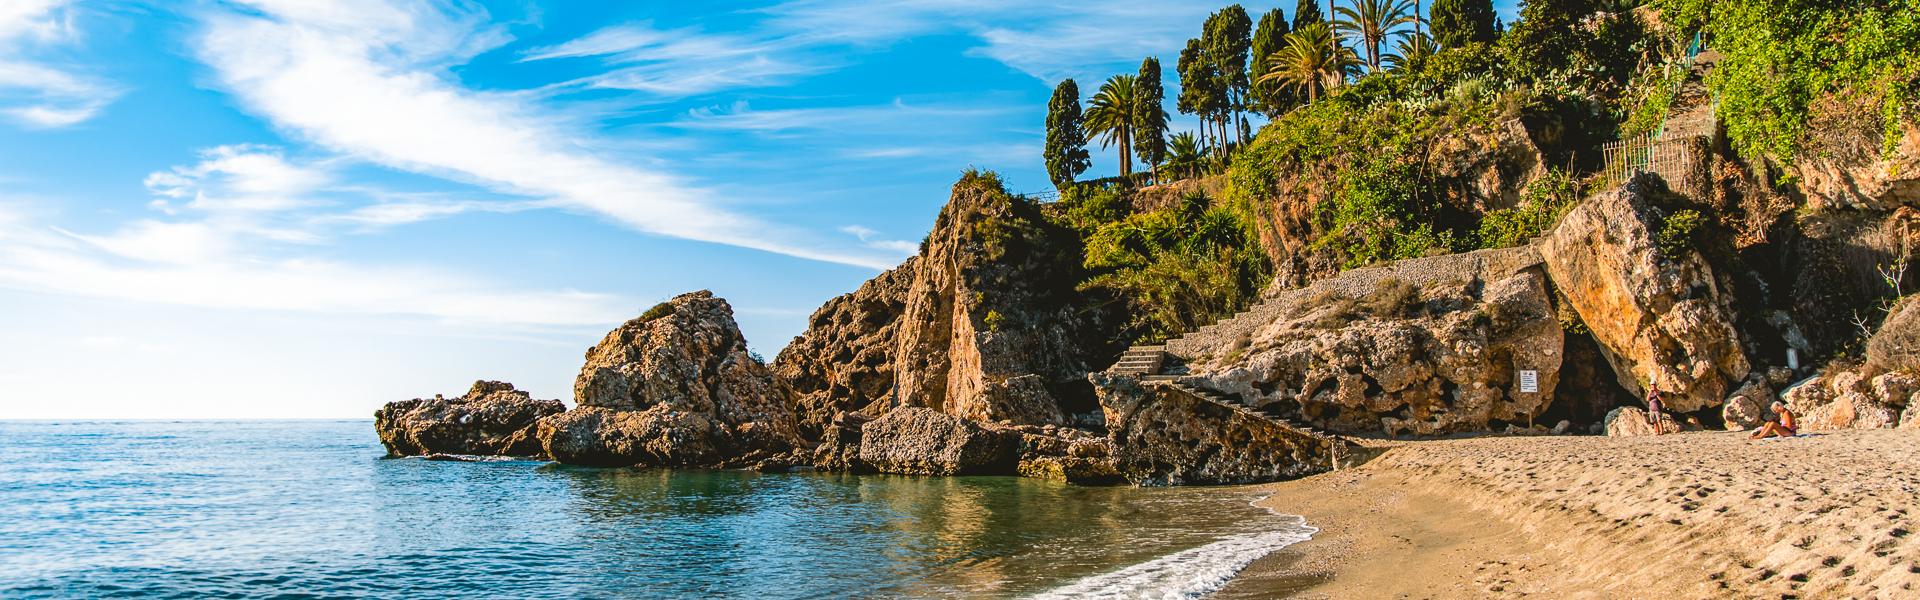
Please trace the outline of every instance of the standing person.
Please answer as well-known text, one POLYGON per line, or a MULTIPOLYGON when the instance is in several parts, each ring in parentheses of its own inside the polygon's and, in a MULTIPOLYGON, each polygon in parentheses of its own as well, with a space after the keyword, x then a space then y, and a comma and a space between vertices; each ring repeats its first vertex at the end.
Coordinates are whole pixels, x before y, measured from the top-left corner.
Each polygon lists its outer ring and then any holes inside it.
POLYGON ((1646 400, 1648 406, 1647 413, 1647 422, 1651 425, 1655 426, 1657 431, 1660 424, 1661 418, 1664 408, 1659 389, 1657 385, 1657 380, 1649 379, 1648 394, 1646 400))
POLYGON ((1786 406, 1783 402, 1776 401, 1771 404, 1772 411, 1778 416, 1778 421, 1767 421, 1751 435, 1749 439, 1758 439, 1770 437, 1791 437, 1797 435, 1797 418, 1786 406))

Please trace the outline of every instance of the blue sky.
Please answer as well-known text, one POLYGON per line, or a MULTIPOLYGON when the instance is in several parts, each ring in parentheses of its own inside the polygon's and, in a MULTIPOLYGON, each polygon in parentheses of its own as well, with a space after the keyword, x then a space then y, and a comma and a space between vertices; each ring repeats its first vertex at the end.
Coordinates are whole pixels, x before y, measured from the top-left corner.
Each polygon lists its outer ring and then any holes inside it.
MULTIPOLYGON (((0 325, 0 418, 365 417, 384 401, 460 391, 475 378, 508 379, 540 397, 567 398, 584 349, 619 322, 676 293, 708 288, 731 301, 751 345, 769 359, 799 331, 814 308, 912 253, 963 168, 998 169, 1017 192, 1048 188, 1038 156, 1046 101, 1058 78, 1077 77, 1085 90, 1155 54, 1168 66, 1216 4, 1121 0, 1074 7, 997 0, 713 2, 427 2, 352 0, 111 1, 7 0, 0 7, 0 325)), ((1113 172, 1113 152, 1094 149, 1094 176, 1113 172)), ((1256 19, 1273 3, 1245 3, 1256 19)))

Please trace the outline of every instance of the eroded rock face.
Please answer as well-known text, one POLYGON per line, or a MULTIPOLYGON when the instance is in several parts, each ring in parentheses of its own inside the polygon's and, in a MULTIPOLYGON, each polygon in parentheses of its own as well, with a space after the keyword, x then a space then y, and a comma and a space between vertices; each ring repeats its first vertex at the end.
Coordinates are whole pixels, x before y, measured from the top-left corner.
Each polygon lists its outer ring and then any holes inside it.
POLYGON ((1870 144, 1844 144, 1814 152, 1796 161, 1793 167, 1801 179, 1800 186, 1810 206, 1821 209, 1889 210, 1899 206, 1920 204, 1920 128, 1909 122, 1900 129, 1892 153, 1880 153, 1881 146, 1870 144))
POLYGON ((1610 412, 1606 418, 1604 428, 1606 435, 1613 437, 1632 437, 1671 434, 1682 431, 1681 425, 1671 414, 1663 412, 1657 421, 1649 422, 1647 411, 1634 407, 1622 407, 1610 412))
POLYGON ((916 475, 1013 474, 1019 456, 1021 437, 1018 431, 987 426, 925 408, 908 406, 897 408, 864 426, 859 444, 859 460, 881 472, 916 475))
POLYGON ((1690 248, 1671 256, 1655 243, 1663 218, 1644 200, 1648 189, 1657 189, 1657 183, 1645 175, 1616 190, 1599 194, 1570 210, 1539 247, 1550 277, 1591 331, 1611 363, 1622 387, 1644 396, 1648 379, 1658 378, 1670 411, 1691 412, 1718 406, 1750 369, 1734 327, 1729 301, 1705 260, 1690 248))
POLYGON ((542 421, 539 434, 548 454, 563 462, 598 465, 694 466, 739 464, 785 453, 801 445, 788 391, 765 367, 751 357, 726 302, 705 291, 681 295, 620 326, 589 351, 575 386, 577 409, 542 421))
POLYGON ((508 383, 477 380, 466 395, 450 399, 436 398, 391 402, 375 412, 375 428, 389 456, 419 456, 435 454, 533 456, 541 454, 540 444, 533 436, 533 426, 539 419, 566 410, 559 400, 536 400, 508 383))
POLYGON ((1920 390, 1920 380, 1908 373, 1888 373, 1869 379, 1858 369, 1840 371, 1829 376, 1817 377, 1797 385, 1782 395, 1790 409, 1800 416, 1801 429, 1807 431, 1891 428, 1901 424, 1903 410, 1910 412, 1915 400, 1915 390, 1920 390))
POLYGON ((1219 484, 1263 482, 1295 478, 1329 470, 1340 442, 1291 427, 1247 409, 1204 400, 1163 385, 1142 386, 1135 378, 1095 373, 1089 375, 1098 391, 1108 425, 1113 468, 1128 481, 1140 485, 1219 484))
POLYGON ((1080 257, 1074 235, 1047 221, 1035 205, 1011 197, 985 179, 961 180, 935 223, 921 254, 816 310, 807 330, 777 357, 773 370, 795 390, 802 436, 822 443, 815 453, 820 468, 859 468, 853 447, 863 444, 862 435, 833 424, 855 414, 860 419, 878 418, 897 407, 921 407, 974 422, 1025 425, 1062 424, 1068 411, 1092 412, 1096 407, 1084 377, 1092 357, 1108 360, 1118 349, 1099 347, 1097 310, 1089 310, 1072 286, 1079 279, 1080 257))
POLYGON ((1456 432, 1497 430, 1508 424, 1526 424, 1552 403, 1562 360, 1563 331, 1554 318, 1543 273, 1523 261, 1476 262, 1473 255, 1427 259, 1426 272, 1453 274, 1411 281, 1391 277, 1373 278, 1367 270, 1353 271, 1270 302, 1289 304, 1274 311, 1270 320, 1236 343, 1191 363, 1193 374, 1209 388, 1235 395, 1250 406, 1338 433, 1437 435, 1456 432), (1341 291, 1347 279, 1378 279, 1369 294, 1341 291), (1521 372, 1532 371, 1535 391, 1522 391, 1521 372), (1450 259, 1468 266, 1450 270, 1443 263, 1450 259))
POLYGON ((1760 426, 1766 419, 1769 407, 1774 400, 1774 394, 1764 381, 1749 381, 1728 398, 1722 408, 1722 417, 1725 429, 1732 431, 1750 430, 1760 426))

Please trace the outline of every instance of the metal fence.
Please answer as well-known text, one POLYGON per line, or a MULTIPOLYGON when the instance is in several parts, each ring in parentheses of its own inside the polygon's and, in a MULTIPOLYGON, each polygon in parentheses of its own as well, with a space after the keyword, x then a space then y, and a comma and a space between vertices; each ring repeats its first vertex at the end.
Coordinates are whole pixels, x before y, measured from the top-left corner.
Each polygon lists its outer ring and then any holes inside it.
POLYGON ((1613 185, 1621 184, 1641 173, 1656 173, 1672 185, 1678 185, 1685 181, 1688 172, 1694 163, 1694 151, 1697 138, 1690 136, 1663 139, 1656 134, 1649 133, 1605 144, 1602 148, 1608 182, 1613 185))

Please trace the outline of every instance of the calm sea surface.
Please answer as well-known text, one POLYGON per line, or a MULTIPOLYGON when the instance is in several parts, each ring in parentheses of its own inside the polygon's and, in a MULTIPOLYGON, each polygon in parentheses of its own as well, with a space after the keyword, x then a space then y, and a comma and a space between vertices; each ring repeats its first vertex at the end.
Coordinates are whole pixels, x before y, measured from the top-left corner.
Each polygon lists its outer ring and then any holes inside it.
POLYGON ((1298 519, 1251 507, 1256 494, 1244 488, 1088 488, 1006 477, 944 478, 570 468, 528 461, 458 463, 384 458, 369 421, 0 423, 0 597, 259 597, 286 594, 313 597, 740 597, 763 598, 970 596, 975 597, 1193 597, 1217 587, 1248 561, 1309 535, 1298 519))

